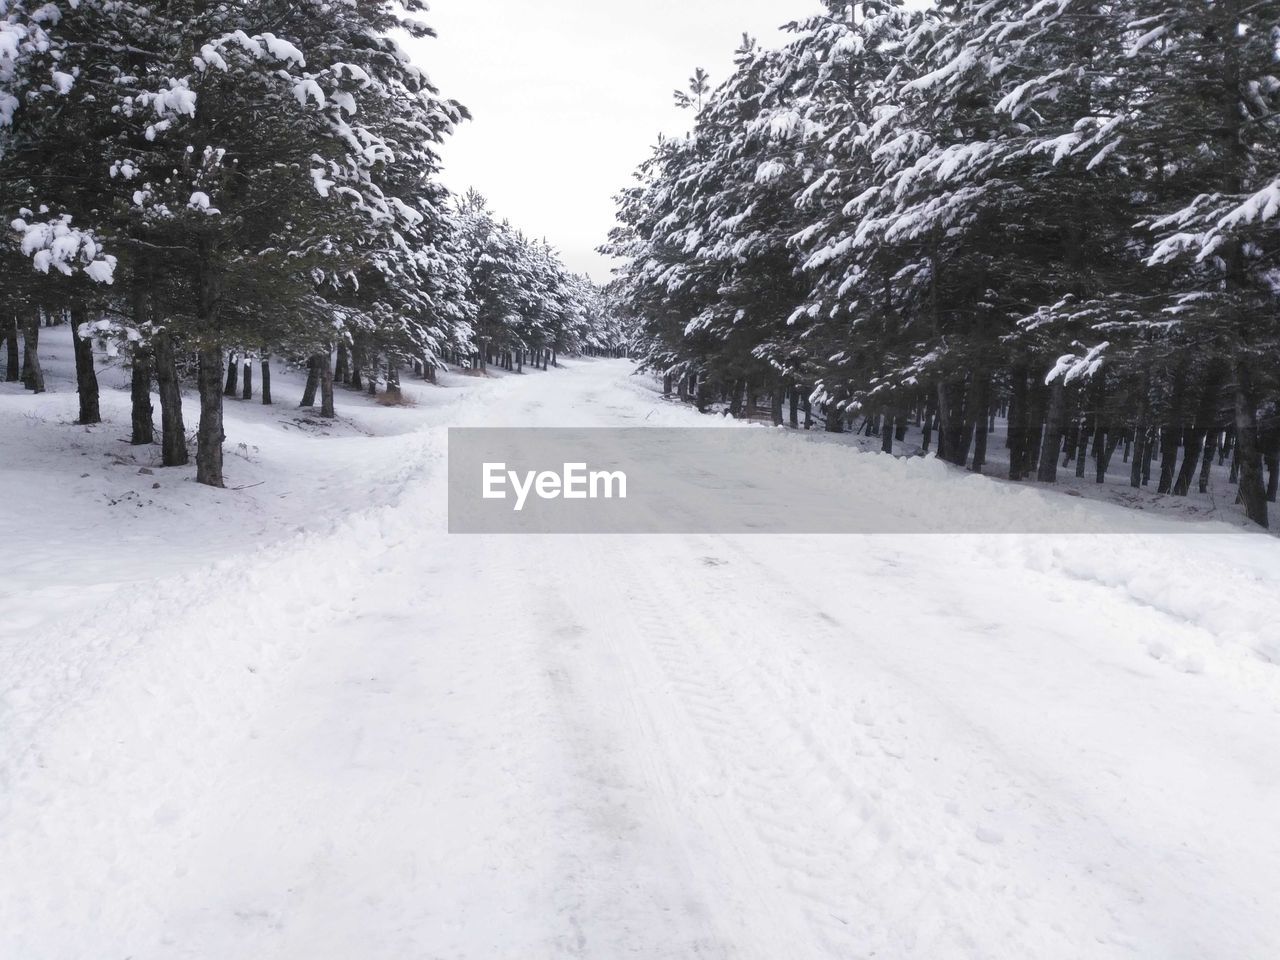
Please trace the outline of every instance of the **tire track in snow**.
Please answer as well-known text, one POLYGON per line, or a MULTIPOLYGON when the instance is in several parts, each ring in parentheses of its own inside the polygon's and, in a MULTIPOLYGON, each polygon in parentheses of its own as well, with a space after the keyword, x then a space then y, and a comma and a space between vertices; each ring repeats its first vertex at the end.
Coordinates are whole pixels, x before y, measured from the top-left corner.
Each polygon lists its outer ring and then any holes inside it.
MULTIPOLYGON (((988 941, 996 924, 1002 940, 1035 952, 1069 955, 1080 948, 1068 935, 1030 928, 1014 904, 1023 898, 1039 899, 1033 888, 1020 890, 996 849, 979 841, 909 776, 890 732, 876 718, 877 709, 892 715, 874 685, 848 692, 865 706, 836 715, 849 729, 849 749, 837 754, 803 717, 822 692, 812 679, 792 675, 786 658, 754 656, 748 644, 733 648, 730 638, 747 636, 758 649, 768 639, 753 635, 752 608, 738 591, 728 595, 698 567, 699 560, 691 543, 651 568, 614 570, 634 584, 626 599, 638 629, 662 663, 670 685, 716 761, 721 806, 731 803, 779 874, 774 880, 792 895, 779 909, 794 916, 788 925, 800 943, 820 944, 828 956, 907 955, 921 949, 930 957, 974 956, 975 943, 988 941), (984 915, 975 929, 942 919, 984 915), (1007 918, 990 914, 992 907, 1010 904, 1007 918), (805 931, 795 929, 794 914, 804 916, 805 931)), ((748 579, 747 594, 773 596, 777 583, 771 576, 748 579)), ((795 621, 806 631, 835 631, 819 615, 795 621)), ((779 646, 804 642, 799 636, 778 636, 779 646)), ((805 665, 803 652, 789 657, 792 665, 805 665)))
MULTIPOLYGON (((691 578, 673 576, 671 563, 654 570, 625 562, 610 569, 612 581, 635 627, 627 634, 653 655, 690 728, 696 731, 705 751, 706 767, 673 771, 676 778, 693 777, 701 781, 693 802, 722 822, 727 848, 746 843, 750 849, 740 853, 754 888, 742 896, 774 919, 768 924, 781 930, 786 955, 804 956, 811 946, 820 944, 828 956, 847 956, 856 946, 848 901, 833 892, 839 836, 858 828, 843 821, 844 810, 832 809, 826 798, 848 794, 848 786, 831 776, 831 763, 770 710, 770 701, 742 663, 725 658, 718 636, 728 625, 702 615, 707 600, 694 591, 691 578), (775 900, 780 887, 791 895, 786 903, 775 900), (680 612, 677 620, 666 613, 667 607, 680 612), (760 873, 764 863, 773 863, 773 870, 760 873)), ((683 751, 674 754, 677 760, 691 756, 683 751)))
MULTIPOLYGON (((593 607, 584 611, 577 600, 572 569, 551 571, 535 563, 527 570, 535 622, 541 624, 541 655, 556 704, 558 735, 570 757, 570 775, 576 788, 561 800, 565 845, 558 856, 565 867, 557 872, 556 899, 571 934, 560 941, 566 955, 591 957, 627 954, 655 958, 730 958, 730 937, 718 926, 707 895, 712 891, 697 875, 697 866, 682 843, 679 815, 671 801, 670 784, 660 786, 652 752, 637 756, 625 746, 652 737, 651 717, 637 710, 629 664, 619 659, 607 629, 602 632, 593 607)), ((532 539, 524 542, 525 555, 541 554, 532 539)))
MULTIPOLYGON (((965 817, 980 841, 989 835, 982 811, 993 813, 997 837, 1007 833, 1000 821, 1010 819, 1012 834, 982 854, 1000 869, 974 875, 975 903, 987 902, 986 928, 1014 925, 1035 953, 1053 955, 1166 955, 1194 942, 1199 950, 1251 951, 1252 929, 1220 930, 1221 921, 1202 907, 1203 889, 1216 890, 1232 879, 1216 870, 1214 840, 1198 839, 1200 854, 1184 829, 1198 820, 1193 812, 1182 825, 1151 823, 1131 790, 1146 787, 1140 773, 1089 767, 1108 751, 1089 715, 1089 683, 1114 679, 1099 671, 1098 649, 1106 649, 1104 623, 1126 623, 1125 598, 1113 594, 1058 625, 1061 581, 992 559, 959 568, 950 546, 964 554, 971 542, 944 543, 941 552, 902 551, 903 544, 856 540, 860 562, 840 570, 844 583, 863 582, 871 591, 841 592, 828 569, 811 581, 798 581, 802 552, 785 568, 756 556, 757 541, 727 539, 723 546, 775 586, 772 599, 785 615, 798 620, 814 614, 828 626, 841 622, 825 610, 838 609, 845 623, 891 624, 904 636, 925 637, 909 647, 919 655, 969 649, 968 657, 1034 685, 1019 698, 1047 685, 1037 673, 1053 662, 1069 669, 1073 730, 1043 729, 1044 743, 1030 742, 1017 722, 1020 701, 972 711, 972 697, 949 695, 954 682, 984 683, 980 673, 963 673, 942 685, 904 658, 882 656, 894 647, 879 636, 856 642, 857 660, 887 683, 877 711, 906 709, 910 736, 901 755, 933 754, 953 767, 948 814, 965 817), (974 607, 972 582, 1016 584, 1014 606, 1001 614, 974 607), (1020 614, 1028 609, 1053 626, 1046 630, 1020 614), (1114 776, 1118 791, 1098 790, 1114 776), (1039 918, 1070 918, 1051 927, 1039 918), (917 592, 920 584, 932 584, 927 596, 917 592), (887 563, 890 576, 876 572, 887 563)), ((740 586, 722 591, 718 606, 748 618, 759 602, 740 586)), ((814 696, 823 678, 810 676, 808 695, 797 687, 796 712, 818 717, 831 698, 814 696)), ((927 809, 907 776, 884 795, 898 795, 915 815, 927 809)), ((1175 753, 1186 748, 1173 728, 1158 727, 1154 748, 1175 753)), ((1187 683, 1175 674, 1152 673, 1151 680, 1175 687, 1187 683)), ((969 858, 975 834, 961 832, 956 850, 969 858)), ((1185 689, 1190 705, 1202 697, 1202 680, 1185 689)), ((944 912, 964 916, 966 904, 962 897, 944 912)), ((837 667, 830 645, 822 666, 837 667)), ((1133 675, 1123 674, 1118 687, 1132 688, 1133 675)), ((1226 897, 1221 904, 1235 911, 1245 906, 1226 897)), ((990 695, 998 698, 1009 689, 995 684, 990 695)), ((1152 619, 1152 611, 1138 608, 1140 620, 1152 619)), ((781 678, 781 671, 766 671, 762 679, 781 678)), ((1123 717, 1123 702, 1108 707, 1123 717)), ((982 928, 973 928, 976 941, 983 942, 982 928)), ((1150 719, 1138 713, 1137 728, 1150 719)))
MULTIPOLYGON (((1000 753, 972 723, 876 655, 883 631, 906 634, 919 629, 909 611, 920 605, 919 584, 940 581, 892 541, 858 537, 849 541, 858 559, 838 569, 848 592, 831 591, 832 582, 799 580, 794 569, 759 557, 755 541, 727 537, 720 546, 770 587, 768 595, 786 619, 803 624, 808 634, 801 656, 752 661, 757 680, 777 697, 788 720, 826 748, 853 787, 864 819, 876 828, 862 837, 850 862, 869 895, 866 906, 881 921, 866 931, 875 951, 908 952, 923 950, 927 956, 982 956, 977 945, 996 939, 1026 956, 1127 955, 1134 944, 1110 906, 1129 894, 1108 880, 1076 874, 1076 865, 1040 849, 1030 872, 1011 854, 999 810, 1041 805, 1051 791, 1028 777, 1013 757, 1000 753), (831 614, 827 597, 862 596, 857 620, 831 614), (1064 901, 1077 913, 1071 930, 1036 922, 1034 917, 1050 915, 1064 901), (831 683, 835 678, 857 685, 846 693, 858 701, 852 711, 831 683), (828 652, 846 649, 853 674, 840 670, 828 652), (842 725, 850 734, 844 743, 835 733, 842 725), (923 927, 916 918, 927 917, 934 926, 923 927)), ((933 602, 948 611, 946 644, 964 644, 972 631, 982 635, 993 621, 975 618, 950 596, 933 602)), ((758 604, 758 594, 731 580, 710 584, 717 608, 733 610, 745 621, 758 604)), ((1062 819, 1057 809, 1038 811, 1048 822, 1062 819)))

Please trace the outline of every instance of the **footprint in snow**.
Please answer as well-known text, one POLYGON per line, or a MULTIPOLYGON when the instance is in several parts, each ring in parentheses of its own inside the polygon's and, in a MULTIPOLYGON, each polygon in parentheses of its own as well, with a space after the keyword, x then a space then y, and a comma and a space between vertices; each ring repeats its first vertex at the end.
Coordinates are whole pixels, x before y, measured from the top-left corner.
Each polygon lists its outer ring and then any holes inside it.
POLYGON ((977 839, 984 843, 995 845, 1003 843, 1004 839, 1003 833, 994 827, 987 825, 983 825, 978 827, 975 833, 977 839))

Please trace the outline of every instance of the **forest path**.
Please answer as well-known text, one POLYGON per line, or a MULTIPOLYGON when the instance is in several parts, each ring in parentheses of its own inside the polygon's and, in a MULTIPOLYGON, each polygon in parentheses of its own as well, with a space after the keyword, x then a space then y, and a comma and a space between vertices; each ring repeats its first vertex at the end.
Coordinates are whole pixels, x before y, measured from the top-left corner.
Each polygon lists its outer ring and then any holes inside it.
MULTIPOLYGON (((1280 544, 1231 534, 1199 536, 449 537, 441 533, 446 502, 442 430, 395 446, 399 496, 328 533, 299 535, 209 580, 157 586, 154 608, 182 599, 163 628, 136 628, 152 608, 124 607, 135 628, 105 629, 66 683, 56 663, 21 695, 43 706, 21 758, 2 768, 0 956, 224 958, 740 958, 1260 958, 1280 953, 1280 920, 1267 902, 1280 884, 1280 834, 1268 828, 1280 803, 1280 685, 1274 664, 1258 656, 1252 618, 1277 623, 1280 544)), ((601 361, 484 386, 450 417, 469 426, 705 425, 628 380, 626 363, 601 361)), ((370 482, 393 465, 371 455, 370 482)))

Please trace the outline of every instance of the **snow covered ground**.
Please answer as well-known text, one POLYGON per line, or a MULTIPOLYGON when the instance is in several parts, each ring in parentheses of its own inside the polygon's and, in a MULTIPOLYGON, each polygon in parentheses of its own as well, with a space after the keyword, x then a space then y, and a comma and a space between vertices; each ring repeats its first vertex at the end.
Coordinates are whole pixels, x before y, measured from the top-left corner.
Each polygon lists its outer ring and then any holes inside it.
MULTIPOLYGON (((573 361, 557 372, 414 387, 415 407, 387 409, 340 392, 341 424, 324 428, 296 415, 296 380, 277 376, 278 408, 229 402, 229 491, 206 491, 123 445, 127 396, 107 390, 102 428, 77 428, 65 378, 42 398, 0 384, 0 503, 0 958, 329 960, 427 958, 962 958, 1260 960, 1280 955, 1280 749, 1280 543, 1234 530, 1180 537, 1156 519, 1138 535, 789 537, 447 537, 444 426, 696 426, 720 423, 663 401, 621 361, 573 361)), ((920 464, 843 449, 831 460, 851 489, 890 488, 920 464)), ((963 477, 975 510, 1008 493, 997 481, 963 477)), ((1083 503, 1038 493, 1035 510, 1083 503)))

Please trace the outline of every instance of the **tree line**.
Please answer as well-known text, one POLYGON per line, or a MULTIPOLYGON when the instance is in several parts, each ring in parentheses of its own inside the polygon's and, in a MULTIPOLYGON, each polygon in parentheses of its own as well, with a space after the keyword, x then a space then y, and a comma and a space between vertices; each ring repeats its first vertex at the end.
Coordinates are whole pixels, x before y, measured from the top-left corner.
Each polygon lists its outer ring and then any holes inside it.
POLYGON ((222 486, 223 397, 253 395, 255 369, 261 400, 271 404, 271 363, 301 363, 309 372, 303 403, 334 417, 334 381, 397 399, 405 370, 429 379, 445 364, 543 366, 559 352, 613 349, 621 337, 595 286, 567 269, 554 250, 496 217, 477 193, 454 197, 439 183, 439 147, 469 113, 437 90, 395 37, 431 37, 421 0, 218 0, 61 0, 34 3, 8 0, 0 4, 0 307, 8 378, 43 391, 38 341, 44 324, 71 323, 82 423, 99 421, 94 343, 124 354, 132 373, 133 443, 154 443, 152 395, 159 396, 162 463, 173 467, 189 462, 181 386, 194 383, 200 408, 195 444, 198 482, 222 486))
POLYGON ((1280 311, 1280 141, 1277 131, 1279 0, 941 0, 931 9, 911 12, 894 0, 827 2, 822 13, 788 25, 785 45, 769 50, 744 35, 731 77, 713 90, 701 70, 676 100, 695 115, 688 136, 661 139, 618 201, 620 225, 604 250, 625 259, 615 289, 622 308, 636 320, 644 365, 666 379, 666 388, 701 404, 770 396, 774 423, 799 423, 797 406, 839 431, 858 414, 888 449, 916 422, 944 460, 981 470, 995 416, 1007 418, 1010 478, 1055 481, 1061 457, 1083 475, 1090 456, 1099 483, 1122 445, 1135 487, 1157 474, 1159 491, 1185 495, 1195 481, 1204 489, 1212 457, 1228 458, 1248 518, 1264 526, 1280 480, 1280 311))

